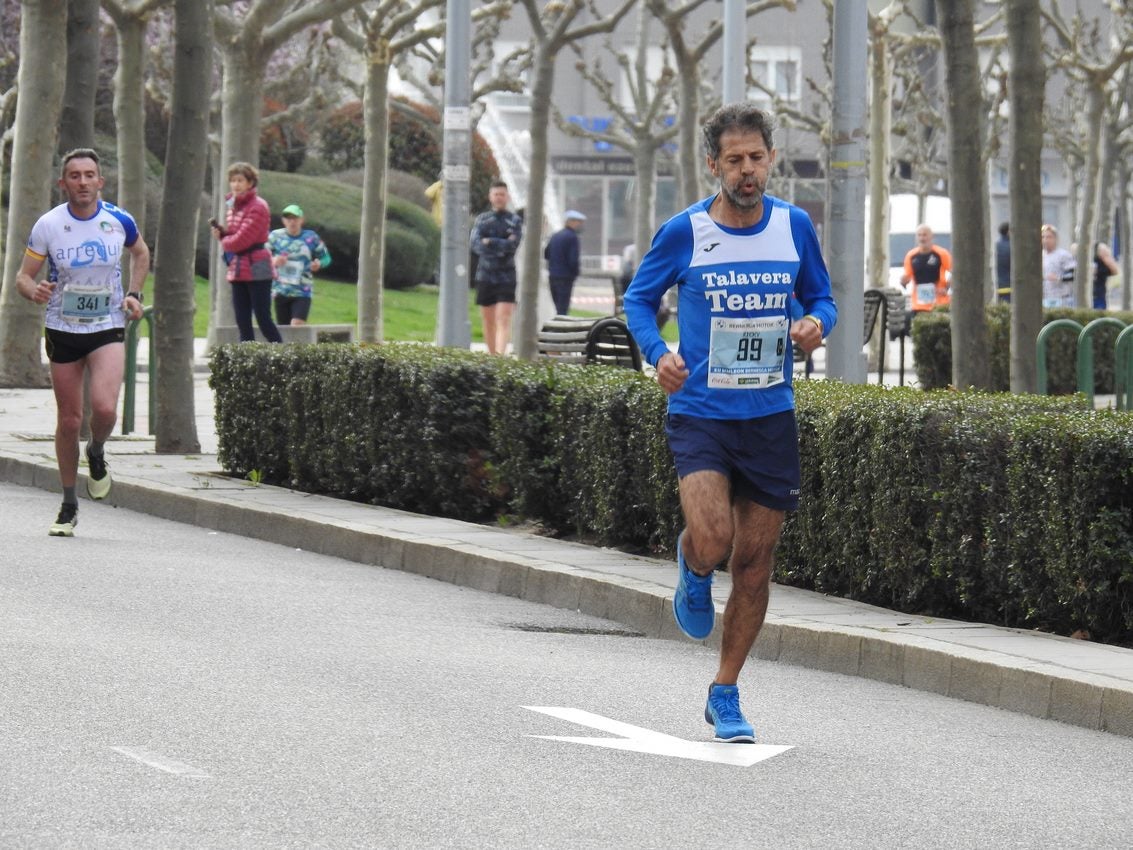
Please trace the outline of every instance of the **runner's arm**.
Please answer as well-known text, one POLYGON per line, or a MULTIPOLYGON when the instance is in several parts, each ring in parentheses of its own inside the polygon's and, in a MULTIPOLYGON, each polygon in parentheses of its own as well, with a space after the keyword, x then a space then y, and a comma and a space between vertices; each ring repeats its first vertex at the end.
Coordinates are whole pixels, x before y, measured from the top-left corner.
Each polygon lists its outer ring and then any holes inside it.
POLYGON ((150 252, 144 239, 139 236, 133 244, 127 247, 130 257, 130 274, 129 285, 125 293, 135 292, 140 293, 144 291, 144 284, 150 268, 150 252))
POLYGON ((692 234, 688 216, 669 221, 658 231, 649 250, 638 267, 624 295, 623 304, 628 326, 646 361, 655 367, 669 350, 657 327, 656 315, 665 292, 678 282, 681 261, 686 269, 691 256, 692 234))
POLYGON ((40 271, 46 258, 26 251, 21 266, 17 273, 16 280, 17 291, 26 299, 41 304, 45 303, 49 300, 53 285, 46 281, 37 281, 36 278, 40 271))
MULTIPOLYGON (((838 311, 832 295, 829 273, 819 245, 817 234, 809 217, 801 211, 792 212, 792 232, 795 236, 796 249, 800 258, 799 276, 795 286, 795 292, 804 311, 804 319, 809 316, 814 318, 805 322, 819 332, 818 343, 831 332, 837 323, 838 311)), ((809 332, 805 332, 804 339, 809 336, 809 332)), ((805 345, 804 340, 799 340, 801 345, 805 345)))

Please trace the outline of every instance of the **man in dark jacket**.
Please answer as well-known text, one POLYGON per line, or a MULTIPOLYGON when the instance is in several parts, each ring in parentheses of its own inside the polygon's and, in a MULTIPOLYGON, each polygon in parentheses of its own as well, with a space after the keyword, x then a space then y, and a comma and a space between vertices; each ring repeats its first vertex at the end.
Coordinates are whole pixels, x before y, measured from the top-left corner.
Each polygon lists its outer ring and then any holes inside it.
POLYGON ((1000 235, 995 245, 995 270, 998 301, 1008 303, 1010 299, 1011 276, 1010 271, 1011 250, 1010 239, 1010 227, 1008 222, 1002 222, 998 229, 1000 235))
POLYGON ((506 184, 497 180, 489 187, 490 210, 480 214, 475 221, 470 238, 470 250, 479 258, 475 272, 476 302, 480 307, 484 336, 489 352, 493 354, 505 354, 509 340, 512 315, 515 307, 517 282, 515 256, 522 234, 523 224, 519 216, 507 209, 509 196, 506 184))
POLYGON ((544 250, 544 256, 548 263, 548 271, 552 298, 558 315, 568 316, 574 282, 580 273, 580 242, 578 234, 583 228, 586 216, 575 210, 568 210, 565 215, 565 226, 551 237, 544 250))

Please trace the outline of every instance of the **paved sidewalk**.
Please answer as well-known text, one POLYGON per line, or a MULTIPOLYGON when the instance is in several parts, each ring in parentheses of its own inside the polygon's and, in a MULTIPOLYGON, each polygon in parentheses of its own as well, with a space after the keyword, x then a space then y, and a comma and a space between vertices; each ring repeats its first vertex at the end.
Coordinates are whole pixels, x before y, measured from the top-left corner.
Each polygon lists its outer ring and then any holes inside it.
MULTIPOLYGON (((205 373, 196 375, 196 421, 202 452, 194 455, 158 455, 148 434, 146 374, 141 374, 138 387, 137 434, 114 437, 107 448, 115 483, 108 503, 152 515, 433 578, 614 620, 649 636, 685 640, 673 622, 670 605, 675 564, 494 527, 425 516, 240 481, 222 475, 217 462, 212 400, 205 373)), ((875 679, 1090 728, 1133 737, 1133 651, 1027 631, 907 615, 777 584, 773 589, 766 625, 752 653, 757 657, 875 679)), ((52 439, 55 409, 51 390, 0 390, 0 480, 58 492, 52 439)), ((729 589, 728 575, 719 575, 714 594, 720 612, 729 589)), ((44 545, 82 545, 82 530, 73 541, 49 540, 46 531, 52 517, 44 517, 44 545)), ((705 643, 719 645, 719 627, 705 643)))

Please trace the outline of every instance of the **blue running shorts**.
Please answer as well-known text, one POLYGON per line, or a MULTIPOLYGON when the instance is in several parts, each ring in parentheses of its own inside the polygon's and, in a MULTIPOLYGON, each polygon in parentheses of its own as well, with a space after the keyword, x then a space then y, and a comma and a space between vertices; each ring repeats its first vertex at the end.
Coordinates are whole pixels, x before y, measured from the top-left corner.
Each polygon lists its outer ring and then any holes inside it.
POLYGON ((666 420, 666 433, 680 479, 696 471, 714 470, 731 480, 732 499, 745 498, 770 509, 788 511, 797 509, 800 489, 800 467, 797 426, 794 410, 789 410, 759 418, 740 420, 717 420, 670 413, 666 420))

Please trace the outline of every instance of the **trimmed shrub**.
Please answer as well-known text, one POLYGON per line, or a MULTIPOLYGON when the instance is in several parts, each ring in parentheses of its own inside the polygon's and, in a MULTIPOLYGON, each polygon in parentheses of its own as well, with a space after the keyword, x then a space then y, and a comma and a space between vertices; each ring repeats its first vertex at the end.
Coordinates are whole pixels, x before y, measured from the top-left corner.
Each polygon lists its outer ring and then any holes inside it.
MULTIPOLYGON (((1081 398, 946 392, 800 381, 796 385, 804 497, 798 510, 787 518, 777 555, 776 580, 923 615, 960 618, 1063 633, 1086 628, 1099 640, 1133 645, 1133 414, 1090 411, 1081 398)), ((654 382, 628 370, 522 362, 410 344, 292 346, 241 344, 216 349, 210 381, 216 398, 220 462, 230 473, 305 490, 476 522, 515 517, 540 522, 547 531, 637 550, 669 551, 682 524, 676 478, 663 431, 666 398, 654 382)))
MULTIPOLYGON (((952 374, 950 314, 947 310, 936 310, 915 318, 912 327, 913 355, 918 380, 922 389, 940 389, 950 385, 952 374)), ((986 311, 988 325, 992 389, 1004 393, 1010 389, 1010 305, 990 305, 986 311)), ((1047 349, 1048 389, 1052 394, 1069 394, 1077 391, 1077 339, 1070 331, 1061 331, 1051 336, 1047 349)), ((1114 347, 1120 329, 1104 326, 1093 335, 1095 393, 1114 393, 1114 347)), ((1117 319, 1128 325, 1133 323, 1133 313, 1060 308, 1044 310, 1043 325, 1064 318, 1071 319, 1084 327, 1091 321, 1103 316, 1117 319)))

